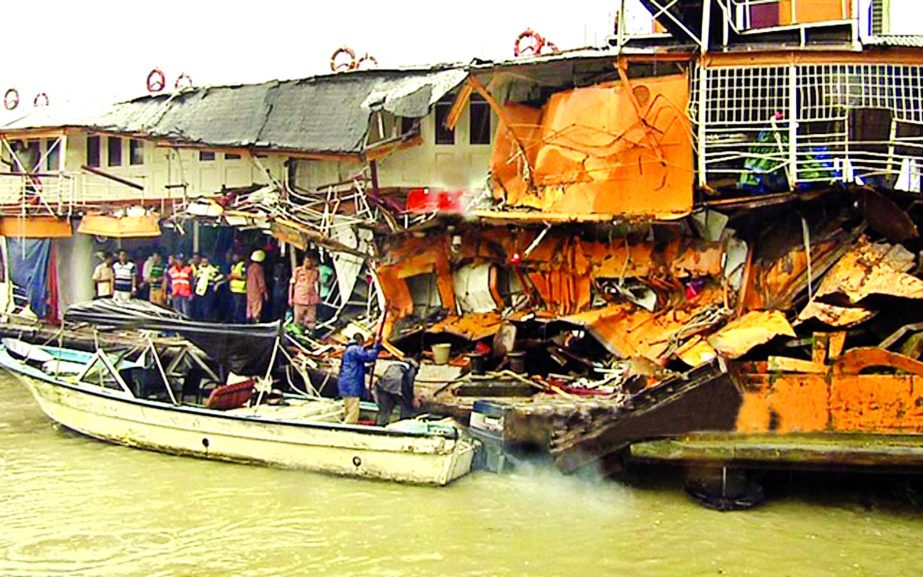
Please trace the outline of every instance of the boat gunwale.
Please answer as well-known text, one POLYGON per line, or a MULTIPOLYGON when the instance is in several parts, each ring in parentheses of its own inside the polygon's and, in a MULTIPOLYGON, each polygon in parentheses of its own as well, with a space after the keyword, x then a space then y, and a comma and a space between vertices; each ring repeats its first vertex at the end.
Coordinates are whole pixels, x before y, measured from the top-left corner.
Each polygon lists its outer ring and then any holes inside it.
MULTIPOLYGON (((443 439, 458 443, 464 440, 461 435, 454 437, 437 433, 431 433, 393 430, 381 427, 340 423, 327 423, 319 421, 296 421, 277 419, 269 419, 256 415, 230 414, 226 412, 188 405, 179 405, 135 397, 130 398, 116 395, 104 390, 93 390, 57 379, 14 358, 7 352, 6 348, 0 345, 0 367, 25 377, 39 380, 56 387, 62 387, 75 392, 104 398, 110 400, 148 408, 245 422, 335 431, 345 431, 367 435, 394 437, 406 437, 418 439, 443 439), (29 371, 17 370, 9 361, 33 370, 29 371)), ((122 390, 112 391, 125 394, 122 390)))

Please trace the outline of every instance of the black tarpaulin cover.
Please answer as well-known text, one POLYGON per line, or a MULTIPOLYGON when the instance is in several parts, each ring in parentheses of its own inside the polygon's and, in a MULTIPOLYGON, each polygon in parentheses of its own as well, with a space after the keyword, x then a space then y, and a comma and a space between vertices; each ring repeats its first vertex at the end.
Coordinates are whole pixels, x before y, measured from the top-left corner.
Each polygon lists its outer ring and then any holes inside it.
POLYGON ((145 301, 133 300, 126 303, 119 303, 109 299, 101 299, 70 306, 65 313, 64 321, 75 323, 87 323, 102 327, 125 329, 139 329, 177 333, 196 345, 213 360, 229 370, 241 375, 259 375, 264 373, 272 357, 273 348, 280 333, 280 322, 257 324, 225 324, 200 322, 189 319, 173 311, 162 308, 145 301))

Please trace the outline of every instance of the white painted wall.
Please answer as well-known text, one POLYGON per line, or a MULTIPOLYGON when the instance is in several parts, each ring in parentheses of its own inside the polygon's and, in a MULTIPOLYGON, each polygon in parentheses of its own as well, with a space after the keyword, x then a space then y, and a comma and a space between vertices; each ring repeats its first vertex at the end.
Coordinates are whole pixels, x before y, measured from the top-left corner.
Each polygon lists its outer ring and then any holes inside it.
MULTIPOLYGON (((228 158, 224 153, 214 152, 215 160, 200 160, 200 150, 161 147, 150 141, 143 141, 143 165, 130 165, 129 138, 120 138, 122 149, 122 161, 120 166, 108 166, 108 135, 99 135, 101 143, 99 170, 135 182, 145 188, 139 190, 82 170, 87 161, 87 141, 89 134, 84 131, 72 131, 67 137, 63 171, 70 175, 70 184, 57 188, 58 178, 47 177, 42 179, 48 202, 54 204, 59 193, 66 197, 71 188, 77 202, 182 199, 184 192, 181 187, 167 188, 167 185, 186 184, 186 195, 190 197, 218 193, 223 186, 234 187, 268 183, 270 179, 254 160, 245 155, 237 159, 228 158)), ((268 155, 258 160, 275 179, 283 179, 285 174, 283 163, 287 157, 282 155, 268 155)), ((0 177, 0 203, 15 201, 21 178, 0 177)), ((42 141, 42 151, 47 146, 49 138, 42 141)), ((4 150, 4 158, 9 159, 9 154, 4 150)), ((47 172, 48 168, 43 165, 42 172, 47 172)))
MULTIPOLYGON (((435 112, 421 120, 421 144, 413 147, 396 151, 379 161, 379 185, 384 188, 397 187, 403 188, 428 187, 455 190, 470 190, 483 188, 488 173, 493 145, 469 145, 470 110, 465 109, 456 125, 455 145, 436 145, 435 140, 435 112)), ((362 171, 365 166, 359 163, 309 160, 298 160, 296 183, 301 188, 312 190, 324 185, 341 182, 362 171)), ((491 115, 491 135, 498 125, 496 117, 491 115)))

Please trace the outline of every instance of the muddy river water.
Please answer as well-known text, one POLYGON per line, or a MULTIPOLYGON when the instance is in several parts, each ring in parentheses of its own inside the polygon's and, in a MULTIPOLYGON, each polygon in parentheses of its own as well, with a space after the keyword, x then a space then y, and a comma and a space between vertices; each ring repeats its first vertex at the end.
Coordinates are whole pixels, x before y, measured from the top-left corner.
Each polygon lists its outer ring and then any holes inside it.
POLYGON ((104 444, 53 427, 21 385, 4 373, 0 378, 0 576, 243 576, 298 575, 635 576, 762 575, 785 576, 923 576, 923 509, 911 499, 873 503, 849 490, 819 487, 782 495, 761 508, 743 513, 717 513, 692 504, 669 474, 643 486, 565 478, 550 470, 536 469, 505 476, 478 473, 440 490, 180 458, 104 444))

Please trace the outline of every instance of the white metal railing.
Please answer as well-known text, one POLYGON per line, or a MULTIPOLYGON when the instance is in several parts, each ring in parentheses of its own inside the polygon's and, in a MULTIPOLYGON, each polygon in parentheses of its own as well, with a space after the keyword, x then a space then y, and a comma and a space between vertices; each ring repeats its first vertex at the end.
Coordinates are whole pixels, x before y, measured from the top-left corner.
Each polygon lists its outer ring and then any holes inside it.
POLYGON ((29 215, 66 215, 72 212, 75 202, 75 191, 73 175, 63 173, 38 173, 30 174, 0 173, 0 204, 6 213, 14 213, 22 216, 29 215))
POLYGON ((699 184, 705 186, 735 178, 740 186, 778 189, 781 184, 790 189, 809 183, 879 179, 883 185, 919 191, 923 159, 923 66, 911 64, 857 63, 853 64, 795 64, 696 68, 690 114, 697 127, 699 184))

